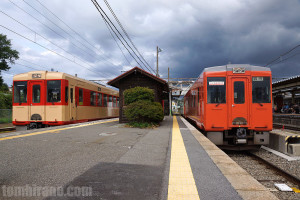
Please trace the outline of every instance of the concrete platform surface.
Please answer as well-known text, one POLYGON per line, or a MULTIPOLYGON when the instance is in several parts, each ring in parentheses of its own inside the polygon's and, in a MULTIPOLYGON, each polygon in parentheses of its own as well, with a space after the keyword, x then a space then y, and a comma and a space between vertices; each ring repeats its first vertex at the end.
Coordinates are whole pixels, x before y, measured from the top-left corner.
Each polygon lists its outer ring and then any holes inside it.
POLYGON ((143 129, 127 128, 120 124, 114 119, 35 130, 0 135, 0 199, 134 199, 240 199, 277 199, 270 192, 255 180, 199 132, 184 120, 179 117, 166 117, 159 128, 151 129, 143 129), (30 189, 31 193, 21 193, 30 189), (51 188, 52 193, 48 193, 51 188))

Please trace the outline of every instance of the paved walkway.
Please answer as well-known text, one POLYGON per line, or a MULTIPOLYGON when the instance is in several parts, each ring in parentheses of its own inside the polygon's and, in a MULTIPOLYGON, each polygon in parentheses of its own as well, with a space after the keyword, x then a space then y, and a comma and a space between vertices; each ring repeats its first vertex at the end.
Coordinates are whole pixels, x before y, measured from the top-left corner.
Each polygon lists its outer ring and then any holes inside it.
POLYGON ((31 196, 27 199, 71 199, 75 198, 94 199, 159 199, 163 200, 170 199, 258 199, 277 199, 249 175, 200 133, 179 117, 166 117, 159 128, 151 129, 143 129, 127 128, 113 119, 72 125, 4 134, 0 134, 0 188, 0 199, 6 198, 11 199, 23 199, 22 194, 12 193, 8 188, 12 189, 29 187, 35 189, 39 187, 46 189, 50 187, 56 189, 56 193, 35 193, 35 198, 31 196), (90 193, 85 196, 78 190, 88 188, 90 193), (62 188, 62 193, 57 192, 62 188), (244 180, 248 184, 242 184, 244 180))

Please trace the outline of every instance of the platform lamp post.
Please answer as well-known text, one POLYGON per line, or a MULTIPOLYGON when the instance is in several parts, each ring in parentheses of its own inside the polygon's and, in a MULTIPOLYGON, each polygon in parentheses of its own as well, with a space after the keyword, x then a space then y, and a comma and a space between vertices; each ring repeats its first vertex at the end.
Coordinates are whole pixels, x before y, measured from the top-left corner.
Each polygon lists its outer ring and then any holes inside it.
POLYGON ((159 51, 160 52, 162 52, 162 48, 161 50, 157 45, 157 71, 156 69, 157 73, 156 71, 156 76, 159 77, 158 62, 159 51))

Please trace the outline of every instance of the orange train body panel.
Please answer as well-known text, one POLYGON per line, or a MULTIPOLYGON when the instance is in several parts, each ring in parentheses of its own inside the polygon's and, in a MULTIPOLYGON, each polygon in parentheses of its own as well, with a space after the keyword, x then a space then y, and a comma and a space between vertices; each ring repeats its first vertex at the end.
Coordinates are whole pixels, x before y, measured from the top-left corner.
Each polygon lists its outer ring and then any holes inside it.
POLYGON ((256 147, 269 142, 269 133, 272 129, 272 95, 271 72, 269 68, 248 65, 234 64, 229 65, 207 68, 201 73, 197 80, 184 97, 184 116, 191 120, 216 144, 224 148, 237 146, 242 149, 248 146, 256 147))
POLYGON ((15 75, 13 81, 13 113, 12 120, 14 125, 21 126, 27 125, 30 128, 34 128, 48 126, 68 124, 107 118, 118 117, 119 115, 119 96, 118 91, 106 87, 65 73, 42 71, 35 71, 31 72, 15 75))

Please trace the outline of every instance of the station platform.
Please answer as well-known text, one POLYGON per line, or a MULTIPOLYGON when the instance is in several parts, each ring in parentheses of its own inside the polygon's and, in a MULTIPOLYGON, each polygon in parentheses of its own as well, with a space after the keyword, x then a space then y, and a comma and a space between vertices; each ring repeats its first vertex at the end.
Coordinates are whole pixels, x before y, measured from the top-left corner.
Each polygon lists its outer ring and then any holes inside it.
MULTIPOLYGON (((29 186, 52 187, 63 187, 65 192, 71 187, 89 187, 93 190, 91 194, 82 198, 87 199, 207 199, 277 199, 274 195, 240 167, 236 163, 192 126, 182 117, 165 117, 160 127, 152 129, 142 129, 130 128, 118 123, 118 119, 102 120, 93 122, 28 131, 0 134, 0 181, 0 188, 29 186)), ((60 196, 56 194, 42 196, 35 196, 35 199, 73 199, 75 193, 60 196)), ((7 197, 7 192, 3 188, 0 192, 0 199, 7 197)), ((8 199, 20 199, 19 195, 11 195, 8 199)), ((82 197, 75 195, 79 199, 82 197)))

